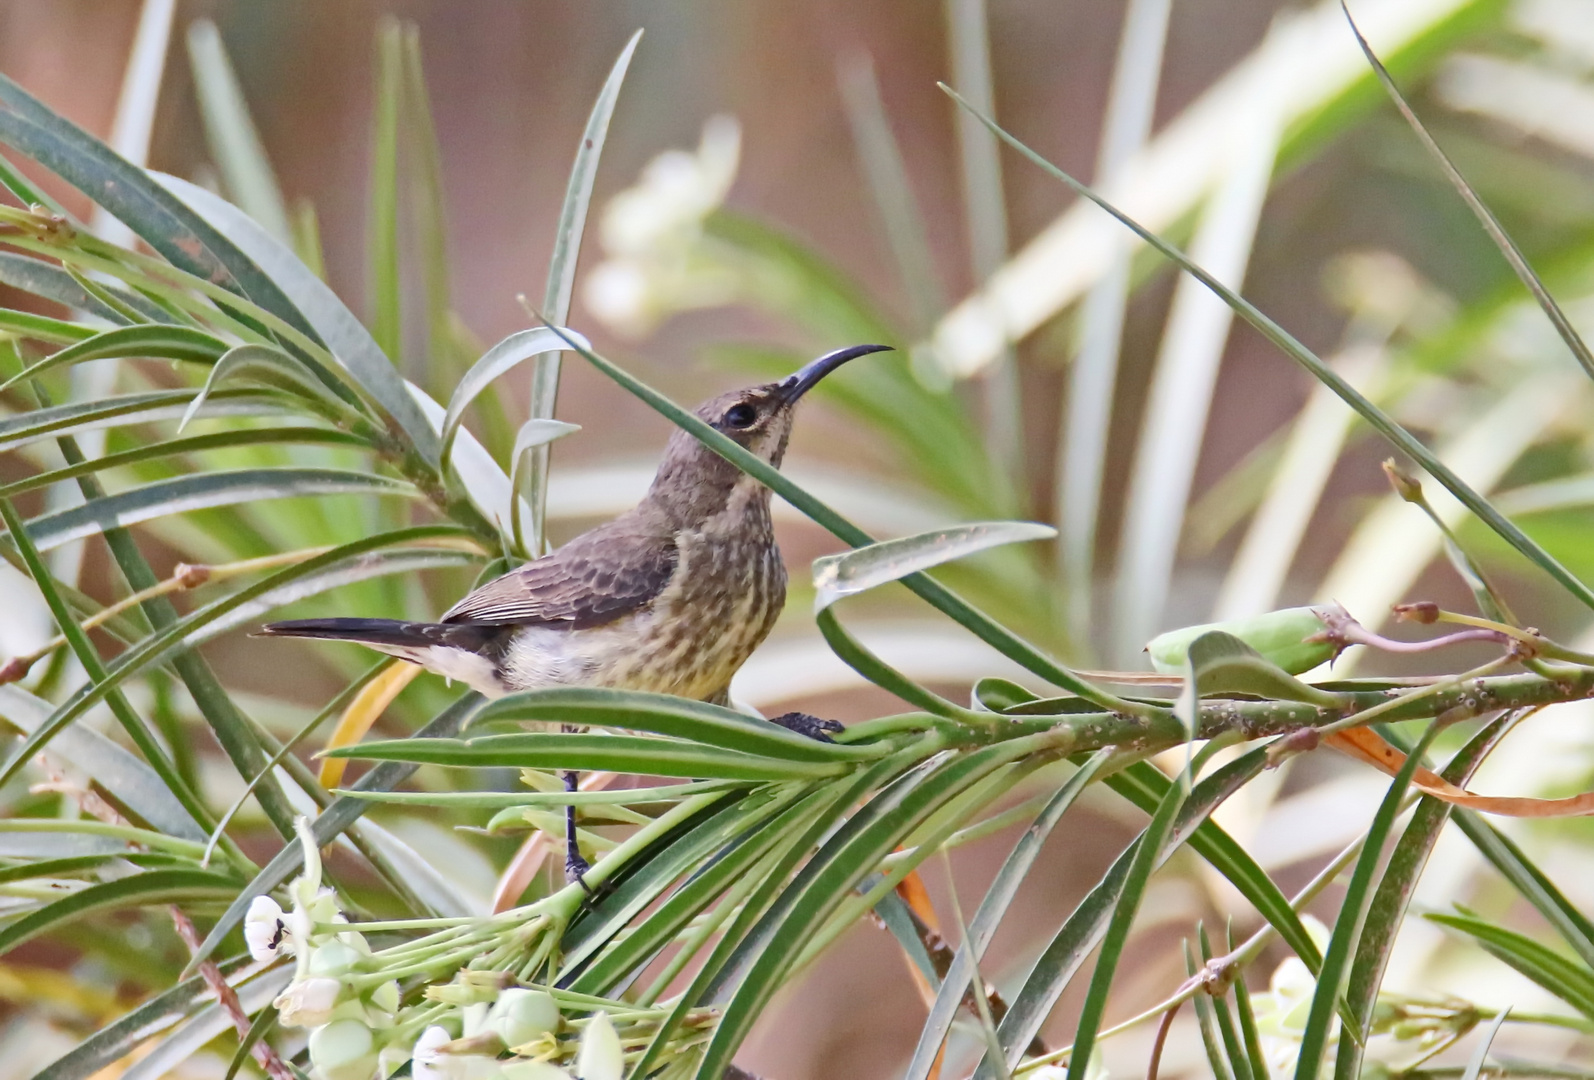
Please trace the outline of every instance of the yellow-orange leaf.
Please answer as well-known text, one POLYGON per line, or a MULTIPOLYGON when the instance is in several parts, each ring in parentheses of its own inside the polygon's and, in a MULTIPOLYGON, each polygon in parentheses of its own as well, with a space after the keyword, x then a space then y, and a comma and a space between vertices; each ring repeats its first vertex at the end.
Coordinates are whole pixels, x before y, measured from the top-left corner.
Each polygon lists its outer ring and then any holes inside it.
MULTIPOLYGON (((392 664, 365 685, 346 708, 327 743, 326 749, 334 749, 357 744, 396 697, 423 669, 407 662, 395 660, 392 664)), ((322 761, 319 778, 322 787, 329 789, 340 785, 348 759, 328 758, 322 761)))

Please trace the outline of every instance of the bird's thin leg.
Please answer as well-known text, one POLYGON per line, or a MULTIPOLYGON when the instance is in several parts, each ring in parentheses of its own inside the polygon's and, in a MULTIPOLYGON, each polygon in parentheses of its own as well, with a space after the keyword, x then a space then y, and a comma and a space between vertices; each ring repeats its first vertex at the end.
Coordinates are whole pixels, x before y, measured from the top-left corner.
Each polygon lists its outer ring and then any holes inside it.
MULTIPOLYGON (((577 882, 590 897, 593 892, 583 877, 590 869, 590 863, 582 856, 578 841, 576 808, 574 803, 567 803, 566 808, 566 858, 564 871, 567 884, 577 882)), ((564 771, 562 775, 566 793, 575 793, 578 789, 578 774, 575 770, 564 771)), ((580 729, 565 723, 560 729, 566 733, 575 733, 580 729)))

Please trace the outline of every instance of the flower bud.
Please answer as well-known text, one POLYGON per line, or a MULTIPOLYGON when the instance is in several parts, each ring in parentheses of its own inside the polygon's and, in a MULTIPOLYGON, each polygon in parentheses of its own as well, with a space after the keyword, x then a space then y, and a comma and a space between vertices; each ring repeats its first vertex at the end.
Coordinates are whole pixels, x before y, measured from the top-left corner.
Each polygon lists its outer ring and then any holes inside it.
POLYGON ((373 1007, 389 1014, 397 1013, 401 1002, 401 997, 398 983, 394 980, 378 985, 370 994, 368 999, 373 1007))
POLYGON ((502 993, 487 1017, 487 1027, 501 1038, 505 1046, 512 1049, 535 1041, 558 1028, 561 1016, 557 1004, 547 992, 512 987, 502 993))
POLYGON ((255 896, 248 907, 244 922, 244 935, 251 957, 262 962, 275 959, 285 951, 291 951, 292 945, 288 939, 287 928, 283 910, 277 902, 268 895, 255 896))
POLYGON ((1155 670, 1168 674, 1182 674, 1190 645, 1204 633, 1222 631, 1240 639, 1269 661, 1291 674, 1300 674, 1334 658, 1341 646, 1332 640, 1311 640, 1329 632, 1330 627, 1316 607, 1295 607, 1271 612, 1245 619, 1187 627, 1162 634, 1152 640, 1146 647, 1155 670))
POLYGON ((576 1064, 576 1073, 578 1080, 622 1080, 624 1065, 623 1049, 618 1034, 606 1012, 598 1012, 593 1015, 582 1033, 576 1064))
POLYGON ((377 1063, 378 1056, 370 1029, 356 1019, 339 1019, 315 1029, 308 1039, 309 1057, 319 1076, 326 1080, 370 1080, 377 1063))
POLYGON ((330 1020, 342 987, 336 979, 320 977, 298 980, 292 983, 274 1001, 281 1025, 289 1027, 320 1027, 330 1020))
POLYGON ((310 975, 319 977, 340 978, 356 968, 363 958, 359 951, 341 942, 334 940, 313 948, 309 956, 308 967, 310 975))

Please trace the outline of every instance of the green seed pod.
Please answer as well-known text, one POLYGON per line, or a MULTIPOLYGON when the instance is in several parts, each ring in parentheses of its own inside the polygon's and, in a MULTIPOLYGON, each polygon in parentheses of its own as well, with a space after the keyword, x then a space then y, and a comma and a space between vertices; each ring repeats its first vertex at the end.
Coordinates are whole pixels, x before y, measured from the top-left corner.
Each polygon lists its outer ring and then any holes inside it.
POLYGON ((1337 654, 1338 646, 1331 640, 1309 640, 1330 630, 1321 608, 1297 607, 1270 612, 1246 619, 1187 627, 1162 634, 1152 640, 1146 647, 1155 670, 1168 674, 1183 674, 1189 645, 1202 635, 1214 631, 1226 632, 1242 640, 1269 661, 1292 675, 1303 673, 1331 659, 1337 654))
POLYGON ((501 1037, 506 1047, 513 1048, 531 1043, 556 1030, 560 1021, 560 1012, 554 999, 545 992, 512 987, 502 993, 489 1014, 486 1027, 501 1037))
POLYGON ((377 1063, 377 1052, 370 1029, 357 1020, 339 1019, 316 1029, 310 1034, 308 1045, 310 1059, 317 1074, 327 1080, 370 1080, 377 1063))

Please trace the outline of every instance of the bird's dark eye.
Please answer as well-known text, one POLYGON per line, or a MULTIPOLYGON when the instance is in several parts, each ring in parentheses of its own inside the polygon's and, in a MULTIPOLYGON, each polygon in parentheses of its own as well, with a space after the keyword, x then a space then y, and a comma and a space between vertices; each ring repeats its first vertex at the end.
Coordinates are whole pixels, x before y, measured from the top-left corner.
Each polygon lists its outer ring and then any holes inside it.
POLYGON ((752 426, 757 418, 757 412, 752 405, 745 403, 739 403, 729 408, 724 415, 723 422, 731 428, 744 429, 752 426))

